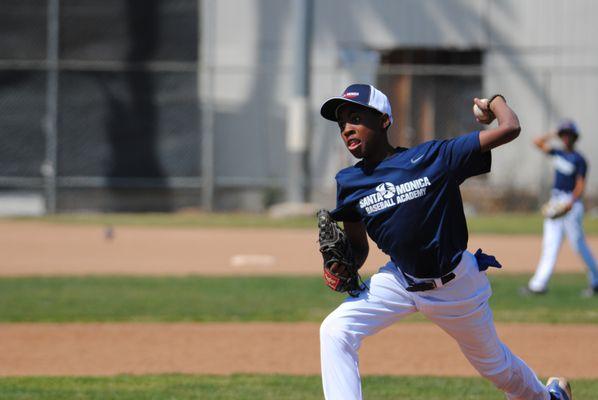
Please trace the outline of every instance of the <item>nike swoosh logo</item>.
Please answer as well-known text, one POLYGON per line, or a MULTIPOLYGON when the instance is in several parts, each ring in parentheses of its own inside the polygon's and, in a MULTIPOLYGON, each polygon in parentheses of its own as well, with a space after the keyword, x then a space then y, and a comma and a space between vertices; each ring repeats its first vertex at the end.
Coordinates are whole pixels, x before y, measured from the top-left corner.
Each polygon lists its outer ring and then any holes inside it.
POLYGON ((422 158, 423 158, 424 155, 423 154, 418 157, 416 158, 411 158, 410 162, 414 164, 416 163, 422 158))

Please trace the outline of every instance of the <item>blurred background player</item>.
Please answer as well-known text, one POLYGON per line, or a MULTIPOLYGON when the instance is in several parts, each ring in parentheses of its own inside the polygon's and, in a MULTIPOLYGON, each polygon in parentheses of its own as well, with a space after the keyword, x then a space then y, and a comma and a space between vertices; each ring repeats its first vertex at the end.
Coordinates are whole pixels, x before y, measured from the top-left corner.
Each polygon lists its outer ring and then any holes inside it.
POLYGON ((590 286, 581 293, 585 296, 593 296, 598 294, 598 271, 596 262, 586 242, 583 226, 584 207, 582 202, 582 198, 586 184, 586 176, 588 167, 585 158, 575 150, 575 144, 579 136, 579 132, 575 123, 570 120, 565 120, 558 127, 557 131, 546 134, 535 139, 534 144, 542 151, 552 157, 555 170, 555 177, 551 194, 550 203, 562 204, 564 215, 554 218, 546 217, 544 221, 542 252, 536 271, 523 292, 534 294, 546 294, 548 282, 554 269, 559 251, 565 234, 574 250, 582 257, 588 268, 588 277, 590 286), (564 148, 560 149, 552 147, 551 141, 556 138, 560 139, 564 148))

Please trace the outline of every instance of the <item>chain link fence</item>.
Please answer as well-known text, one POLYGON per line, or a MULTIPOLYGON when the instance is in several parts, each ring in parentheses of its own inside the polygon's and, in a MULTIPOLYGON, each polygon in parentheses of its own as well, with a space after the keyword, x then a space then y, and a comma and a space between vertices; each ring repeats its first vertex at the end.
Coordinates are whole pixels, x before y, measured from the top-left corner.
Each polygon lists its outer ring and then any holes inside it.
POLYGON ((58 33, 57 94, 46 101, 53 65, 47 50, 51 3, 37 0, 4 1, 0 15, 0 100, 3 112, 0 116, 0 184, 4 191, 18 189, 43 194, 45 180, 55 175, 57 210, 166 210, 186 205, 196 197, 199 186, 200 164, 197 93, 198 13, 196 0, 157 1, 113 0, 101 2, 90 0, 62 0, 58 2, 58 33), (49 122, 49 105, 57 103, 57 119, 49 122), (53 123, 57 126, 54 137, 49 137, 47 127, 53 123), (55 154, 48 150, 51 140, 56 141, 55 154))
MULTIPOLYGON (((244 57, 225 54, 226 64, 200 64, 201 2, 196 0, 47 0, 4 0, 0 13, 0 173, 0 209, 12 195, 19 206, 31 195, 39 213, 47 211, 49 194, 54 187, 56 211, 163 211, 202 206, 202 170, 206 164, 201 115, 206 99, 200 102, 201 68, 211 67, 213 91, 209 106, 213 112, 213 153, 215 209, 261 209, 284 200, 285 180, 288 175, 285 144, 286 112, 291 70, 280 61, 284 52, 269 43, 257 43, 254 64, 244 63, 244 57), (57 64, 52 64, 48 23, 53 1, 58 5, 59 47, 57 64), (53 70, 58 78, 55 98, 47 97, 53 70), (49 133, 52 106, 56 106, 55 135, 49 133)), ((558 119, 573 110, 580 112, 582 127, 592 128, 591 94, 598 85, 598 73, 590 67, 580 71, 572 67, 546 69, 515 66, 509 70, 491 70, 484 63, 484 50, 432 50, 402 49, 391 51, 346 51, 338 65, 312 65, 312 94, 309 117, 311 147, 308 163, 309 200, 329 206, 334 203, 334 173, 353 162, 334 133, 335 127, 319 117, 319 104, 353 81, 373 82, 390 96, 396 122, 390 131, 392 144, 405 146, 479 129, 471 116, 471 98, 503 89, 522 118, 526 136, 506 151, 496 153, 494 174, 474 180, 465 190, 478 202, 481 209, 531 209, 539 202, 538 191, 546 191, 552 177, 548 163, 529 145, 529 137, 552 128, 558 119), (364 59, 368 62, 367 72, 352 70, 350 59, 364 59), (575 98, 577 106, 560 107, 552 98, 575 98)), ((583 139, 586 157, 596 152, 595 141, 583 139)))

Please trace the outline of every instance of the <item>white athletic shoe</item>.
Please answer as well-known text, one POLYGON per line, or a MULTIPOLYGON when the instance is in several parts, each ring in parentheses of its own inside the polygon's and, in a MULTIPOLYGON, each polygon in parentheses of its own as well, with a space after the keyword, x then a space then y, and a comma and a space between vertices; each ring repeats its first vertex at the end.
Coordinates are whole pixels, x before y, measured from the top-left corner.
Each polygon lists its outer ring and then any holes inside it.
POLYGON ((572 400, 571 388, 569 383, 566 378, 560 377, 550 377, 547 381, 546 386, 551 396, 551 400, 572 400))

